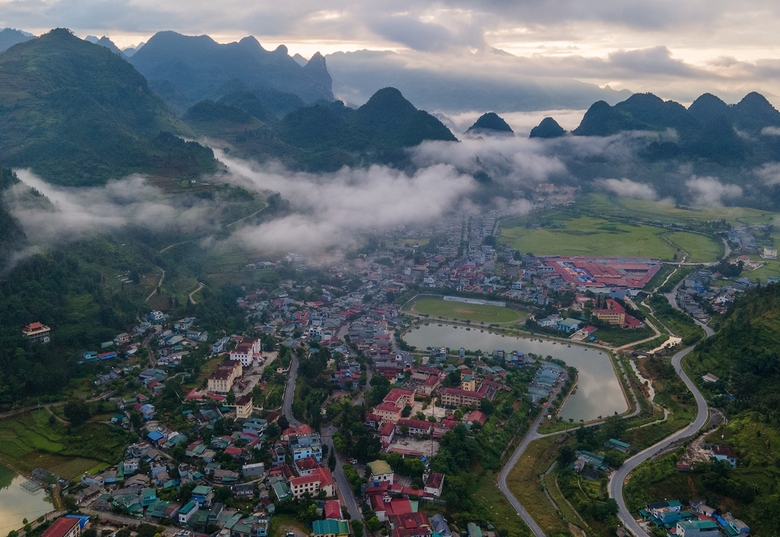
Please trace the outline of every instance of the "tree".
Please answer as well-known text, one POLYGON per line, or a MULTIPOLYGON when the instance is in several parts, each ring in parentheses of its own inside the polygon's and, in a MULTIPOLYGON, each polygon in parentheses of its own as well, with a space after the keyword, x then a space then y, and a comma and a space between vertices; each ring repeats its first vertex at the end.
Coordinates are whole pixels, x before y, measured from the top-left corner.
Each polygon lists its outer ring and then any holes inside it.
POLYGON ((355 537, 361 537, 363 534, 363 525, 361 521, 357 520, 352 520, 351 523, 353 531, 355 537))
POLYGON ((404 418, 408 418, 411 414, 412 410, 412 408, 410 405, 406 405, 402 410, 401 416, 404 418))
POLYGON ((379 530, 381 526, 381 524, 379 520, 376 516, 373 516, 366 521, 366 527, 369 531, 374 532, 379 530))
POLYGON ((233 405, 235 404, 236 398, 235 394, 232 389, 227 393, 226 398, 226 403, 229 405, 233 405))
POLYGON ((89 408, 83 400, 71 400, 64 406, 64 414, 72 426, 77 427, 86 422, 90 417, 90 413, 89 408))

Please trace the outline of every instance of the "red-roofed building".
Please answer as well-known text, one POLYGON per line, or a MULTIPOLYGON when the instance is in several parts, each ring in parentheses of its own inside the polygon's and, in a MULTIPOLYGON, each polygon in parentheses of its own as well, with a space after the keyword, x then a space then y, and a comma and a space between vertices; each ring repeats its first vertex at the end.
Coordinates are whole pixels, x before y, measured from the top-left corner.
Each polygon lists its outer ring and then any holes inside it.
POLYGON ((81 533, 80 519, 76 518, 72 518, 60 517, 47 529, 43 532, 42 537, 79 537, 81 533))
POLYGON ((480 424, 480 425, 484 425, 488 420, 488 416, 482 412, 478 410, 474 410, 467 417, 466 421, 470 423, 476 422, 480 424))
POLYGON ((340 504, 338 500, 330 500, 325 503, 324 512, 326 519, 334 519, 338 520, 342 519, 342 512, 340 504))
POLYGON ((391 515, 389 519, 392 531, 392 537, 427 537, 432 535, 431 525, 426 514, 422 512, 406 513, 398 515, 391 515))
POLYGON ((231 446, 225 449, 224 452, 234 458, 238 458, 242 455, 243 451, 241 448, 231 446))
POLYGON ((394 516, 412 513, 412 507, 409 499, 405 498, 392 498, 387 494, 374 494, 369 497, 369 502, 377 517, 382 522, 388 520, 389 516, 394 516))
POLYGON ((397 434, 403 434, 400 429, 406 427, 408 435, 427 435, 431 434, 433 427, 433 423, 425 420, 409 419, 399 419, 395 426, 397 434))
POLYGON ((469 391, 457 388, 444 388, 441 393, 441 404, 444 406, 459 407, 473 405, 478 405, 482 398, 484 398, 484 394, 479 391, 469 391))
POLYGON ((296 427, 290 427, 284 430, 280 438, 284 441, 289 441, 290 436, 300 436, 311 435, 313 431, 309 425, 305 424, 302 424, 296 427))
POLYGON ((299 500, 306 492, 313 496, 324 490, 327 497, 335 496, 335 486, 333 478, 330 472, 325 468, 320 467, 310 475, 299 477, 290 478, 290 488, 294 497, 299 500))
POLYGON ((384 399, 383 402, 387 403, 391 403, 400 408, 402 408, 410 404, 413 400, 414 396, 414 392, 407 390, 399 389, 395 388, 397 389, 392 389, 384 399))
POLYGON ((293 464, 299 476, 308 476, 313 474, 320 466, 317 461, 313 456, 311 456, 294 461, 293 464))
POLYGON ((441 495, 443 486, 444 478, 444 474, 432 472, 426 476, 424 487, 424 492, 438 498, 441 495))
POLYGON ((377 414, 373 413, 367 413, 365 419, 365 424, 371 427, 376 428, 383 419, 377 414))
POLYGON ((45 343, 49 343, 50 328, 47 326, 39 322, 34 322, 22 328, 22 333, 25 338, 35 341, 41 341, 45 343))
POLYGON ((386 422, 395 423, 400 419, 403 407, 399 407, 389 402, 384 402, 376 407, 376 414, 380 417, 382 421, 386 422))
POLYGON ((395 434, 395 427, 393 423, 388 422, 383 424, 379 431, 380 437, 380 441, 383 447, 389 446, 393 439, 395 434))

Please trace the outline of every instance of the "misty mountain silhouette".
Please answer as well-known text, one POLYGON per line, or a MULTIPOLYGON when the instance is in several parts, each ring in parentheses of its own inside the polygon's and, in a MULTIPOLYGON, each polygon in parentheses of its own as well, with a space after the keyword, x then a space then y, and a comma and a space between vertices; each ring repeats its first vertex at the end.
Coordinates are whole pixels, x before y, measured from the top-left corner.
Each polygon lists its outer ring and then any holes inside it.
POLYGON ((495 113, 493 112, 488 112, 479 117, 477 121, 465 132, 470 133, 483 132, 488 134, 492 132, 493 133, 513 134, 513 131, 506 121, 495 113))
POLYGON ((188 144, 172 135, 161 136, 161 132, 174 132, 192 135, 191 131, 170 112, 162 100, 149 89, 145 79, 126 61, 106 48, 79 39, 65 29, 56 29, 38 38, 21 43, 0 54, 0 94, 3 104, 0 108, 0 121, 7 127, 0 130, 0 159, 9 166, 30 167, 51 182, 73 185, 93 184, 134 172, 158 173, 164 169, 169 176, 197 176, 200 172, 217 169, 211 150, 194 143, 188 144))
POLYGON ((0 52, 4 51, 16 44, 24 42, 34 38, 31 34, 10 28, 0 29, 0 52))
POLYGON ((254 37, 245 37, 238 42, 219 44, 208 36, 186 36, 170 31, 164 31, 156 34, 139 50, 128 59, 149 81, 167 81, 194 102, 205 98, 216 99, 226 94, 214 94, 215 90, 228 81, 237 80, 249 87, 261 86, 297 95, 305 102, 312 103, 321 99, 333 101, 332 81, 322 56, 316 53, 305 66, 300 66, 288 53, 287 48, 282 45, 273 51, 266 51, 254 37))
POLYGON ((545 117, 538 126, 534 127, 530 132, 529 138, 557 138, 565 135, 566 131, 551 117, 545 117))
POLYGON ((416 109, 396 88, 384 88, 371 97, 367 103, 356 110, 345 106, 342 102, 322 103, 297 109, 276 122, 253 92, 241 92, 229 95, 216 102, 201 102, 192 107, 183 117, 196 131, 225 141, 235 146, 241 154, 262 160, 271 159, 280 160, 290 167, 315 171, 333 171, 345 165, 358 165, 372 163, 395 163, 406 159, 405 149, 427 140, 457 141, 451 132, 437 119, 426 112, 416 109))

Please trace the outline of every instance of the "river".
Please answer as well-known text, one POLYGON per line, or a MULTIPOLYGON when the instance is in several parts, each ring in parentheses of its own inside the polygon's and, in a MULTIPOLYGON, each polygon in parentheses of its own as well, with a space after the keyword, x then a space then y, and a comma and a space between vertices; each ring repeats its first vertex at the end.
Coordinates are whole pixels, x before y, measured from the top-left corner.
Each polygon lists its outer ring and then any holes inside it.
POLYGON ((21 528, 23 524, 23 519, 34 520, 52 510, 52 506, 47 499, 45 491, 41 490, 36 493, 30 493, 20 485, 26 480, 7 467, 0 465, 0 535, 5 536, 12 530, 21 528))
POLYGON ((469 331, 465 327, 431 324, 409 331, 403 338, 409 344, 422 350, 428 347, 448 347, 452 349, 464 348, 473 351, 479 350, 490 353, 496 350, 513 351, 536 354, 561 360, 578 369, 578 381, 576 393, 569 397, 561 410, 560 416, 566 420, 572 419, 576 422, 581 420, 587 421, 627 411, 628 406, 608 355, 595 349, 572 344, 543 340, 500 335, 472 327, 469 331))

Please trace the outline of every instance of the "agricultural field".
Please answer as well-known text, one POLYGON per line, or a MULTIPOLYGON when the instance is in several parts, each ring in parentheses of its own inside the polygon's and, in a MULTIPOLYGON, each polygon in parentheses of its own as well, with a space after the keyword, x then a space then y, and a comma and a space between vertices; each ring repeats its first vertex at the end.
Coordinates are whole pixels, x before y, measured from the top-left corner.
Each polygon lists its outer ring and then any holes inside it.
POLYGON ((481 323, 511 323, 519 321, 521 317, 520 312, 508 308, 488 305, 471 304, 447 301, 436 297, 421 297, 405 309, 409 312, 436 317, 481 323))
POLYGON ((707 208, 685 207, 659 201, 643 200, 628 198, 621 198, 600 194, 591 194, 577 202, 577 206, 584 211, 596 213, 600 215, 620 217, 649 222, 658 221, 667 223, 702 224, 722 219, 733 225, 773 224, 780 216, 776 213, 741 207, 711 207, 707 208))
POLYGON ((521 219, 506 220, 502 225, 499 242, 521 251, 539 255, 616 257, 641 257, 668 260, 674 260, 682 256, 683 249, 703 261, 715 261, 720 251, 718 244, 706 236, 681 232, 671 233, 665 228, 621 222, 586 216, 575 216, 562 212, 552 212, 542 217, 540 225, 534 225, 521 219))
POLYGON ((51 414, 44 408, 0 421, 0 460, 23 472, 29 472, 38 467, 45 468, 63 477, 71 479, 101 463, 116 463, 124 452, 126 441, 124 432, 106 425, 97 423, 88 423, 69 431, 67 426, 56 420, 51 420, 51 414))

